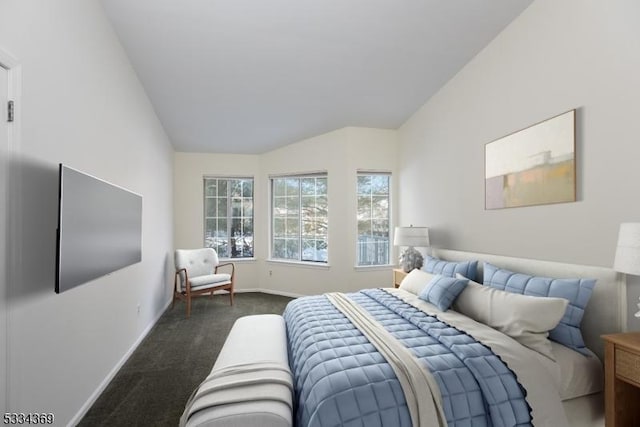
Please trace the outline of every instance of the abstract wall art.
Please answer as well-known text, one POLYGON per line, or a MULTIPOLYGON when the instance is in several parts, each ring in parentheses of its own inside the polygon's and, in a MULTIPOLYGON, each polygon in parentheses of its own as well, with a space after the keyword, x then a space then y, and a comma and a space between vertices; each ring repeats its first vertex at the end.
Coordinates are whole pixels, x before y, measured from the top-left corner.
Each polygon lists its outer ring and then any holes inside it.
POLYGON ((572 202, 576 200, 575 145, 575 110, 571 110, 489 143, 485 145, 485 209, 497 209, 557 203, 572 202))

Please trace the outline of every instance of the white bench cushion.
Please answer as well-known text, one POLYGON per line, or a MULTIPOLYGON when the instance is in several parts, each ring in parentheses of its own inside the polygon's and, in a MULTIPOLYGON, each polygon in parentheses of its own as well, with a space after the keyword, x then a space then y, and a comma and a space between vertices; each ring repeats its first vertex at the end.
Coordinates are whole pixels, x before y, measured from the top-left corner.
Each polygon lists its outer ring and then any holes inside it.
POLYGON ((288 364, 285 321, 280 315, 255 315, 240 318, 234 324, 208 378, 201 384, 187 404, 180 426, 193 427, 200 426, 215 427, 292 427, 292 379, 288 364), (247 379, 265 378, 251 385, 243 384, 247 379), (210 393, 205 393, 208 387, 212 388, 210 393))
POLYGON ((277 362, 288 367, 288 360, 285 321, 280 315, 253 315, 240 318, 235 322, 213 367, 213 371, 232 365, 250 363, 261 361, 277 362))

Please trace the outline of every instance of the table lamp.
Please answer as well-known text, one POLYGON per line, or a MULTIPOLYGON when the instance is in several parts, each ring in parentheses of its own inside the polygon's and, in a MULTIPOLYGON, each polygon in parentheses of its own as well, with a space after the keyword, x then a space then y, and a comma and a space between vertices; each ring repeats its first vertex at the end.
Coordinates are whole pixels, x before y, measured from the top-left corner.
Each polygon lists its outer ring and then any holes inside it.
MULTIPOLYGON (((640 223, 622 223, 620 227, 614 263, 614 270, 622 273, 640 276, 640 223)), ((635 317, 640 317, 640 310, 635 315, 635 317)), ((640 302, 637 307, 640 309, 640 302)))
POLYGON ((413 227, 412 225, 408 227, 396 227, 394 235, 394 246, 408 247, 400 256, 400 264, 405 272, 409 272, 414 269, 418 269, 422 267, 424 259, 422 255, 415 247, 427 247, 430 245, 429 238, 429 232, 427 227, 413 227))

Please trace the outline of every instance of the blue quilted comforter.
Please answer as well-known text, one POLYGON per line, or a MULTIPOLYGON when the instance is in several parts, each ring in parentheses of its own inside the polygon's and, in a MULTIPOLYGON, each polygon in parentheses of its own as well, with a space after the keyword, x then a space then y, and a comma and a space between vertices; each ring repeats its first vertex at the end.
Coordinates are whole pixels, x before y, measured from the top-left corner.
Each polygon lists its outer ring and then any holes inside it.
MULTIPOLYGON (((402 389, 391 367, 374 347, 324 295, 300 298, 290 302, 284 313, 287 329, 290 362, 295 384, 295 418, 297 426, 329 427, 334 426, 378 426, 411 427, 411 420, 402 389)), ((512 371, 491 351, 468 335, 419 310, 381 289, 371 289, 347 295, 364 308, 393 335, 409 348, 424 362, 440 386, 448 426, 531 426, 530 408, 525 399, 526 394, 512 371)))

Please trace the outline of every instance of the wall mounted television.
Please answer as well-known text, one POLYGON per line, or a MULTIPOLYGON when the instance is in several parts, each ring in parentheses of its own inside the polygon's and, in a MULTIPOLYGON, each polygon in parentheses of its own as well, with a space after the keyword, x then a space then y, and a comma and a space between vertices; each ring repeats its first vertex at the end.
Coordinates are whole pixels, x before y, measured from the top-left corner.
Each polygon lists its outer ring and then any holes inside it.
POLYGON ((142 256, 142 196, 125 189, 64 165, 59 164, 59 194, 55 292, 60 293, 140 261, 142 256))

